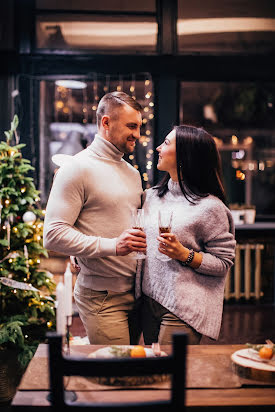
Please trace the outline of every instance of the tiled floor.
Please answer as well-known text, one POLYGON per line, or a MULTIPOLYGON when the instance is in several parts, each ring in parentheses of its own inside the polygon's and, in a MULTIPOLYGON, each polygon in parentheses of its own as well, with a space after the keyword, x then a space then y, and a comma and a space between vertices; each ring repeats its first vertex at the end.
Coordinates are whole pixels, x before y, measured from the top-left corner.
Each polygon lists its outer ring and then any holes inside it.
MULTIPOLYGON (((264 343, 267 338, 275 342, 275 305, 269 304, 253 304, 249 303, 237 304, 233 304, 225 303, 221 332, 218 341, 215 341, 205 337, 202 340, 201 344, 244 344, 248 342, 253 343, 264 343)), ((73 324, 71 330, 73 336, 80 336, 82 337, 86 335, 81 321, 78 316, 73 318, 73 324)))

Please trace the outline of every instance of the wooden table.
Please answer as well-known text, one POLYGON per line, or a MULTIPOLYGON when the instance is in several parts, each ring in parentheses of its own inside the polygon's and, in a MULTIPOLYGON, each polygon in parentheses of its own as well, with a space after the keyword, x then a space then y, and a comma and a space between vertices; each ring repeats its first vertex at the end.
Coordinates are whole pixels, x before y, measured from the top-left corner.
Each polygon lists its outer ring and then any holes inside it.
MULTIPOLYGON (((254 381, 240 378, 232 372, 230 355, 240 349, 244 348, 244 345, 199 345, 197 346, 188 346, 187 365, 186 402, 187 410, 198 411, 206 410, 217 411, 235 411, 237 406, 243 411, 275 411, 275 385, 265 382, 254 381)), ((113 402, 162 399, 168 399, 170 394, 168 382, 157 384, 153 387, 138 387, 126 389, 98 385, 84 378, 76 377, 71 377, 67 389, 75 391, 78 401, 101 402, 113 402)), ((29 365, 12 403, 12 409, 21 410, 24 404, 30 412, 32 407, 43 406, 49 406, 47 399, 49 385, 48 380, 48 370, 47 345, 41 344, 29 365)), ((93 345, 71 346, 71 354, 86 356, 100 347, 93 345)), ((161 349, 170 354, 171 348, 164 345, 161 349)))

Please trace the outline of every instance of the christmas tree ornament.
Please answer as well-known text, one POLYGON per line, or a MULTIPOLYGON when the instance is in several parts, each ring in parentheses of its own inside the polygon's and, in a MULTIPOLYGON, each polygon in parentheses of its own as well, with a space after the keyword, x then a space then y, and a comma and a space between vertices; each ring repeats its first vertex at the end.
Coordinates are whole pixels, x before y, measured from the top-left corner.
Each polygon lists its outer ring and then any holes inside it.
POLYGON ((33 212, 29 211, 28 211, 23 214, 22 218, 24 222, 30 225, 33 225, 36 220, 36 216, 33 212))
POLYGON ((10 250, 10 240, 11 226, 9 221, 7 221, 5 225, 6 226, 7 234, 7 240, 8 244, 7 249, 10 250))

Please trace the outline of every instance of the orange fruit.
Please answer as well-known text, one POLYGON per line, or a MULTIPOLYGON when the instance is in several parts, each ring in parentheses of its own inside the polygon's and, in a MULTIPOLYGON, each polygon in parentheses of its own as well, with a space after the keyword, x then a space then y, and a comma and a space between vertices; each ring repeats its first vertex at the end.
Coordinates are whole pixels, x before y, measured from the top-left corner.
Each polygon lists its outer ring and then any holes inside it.
POLYGON ((130 354, 131 357, 136 358, 146 357, 146 353, 144 348, 143 347, 143 346, 138 345, 136 346, 135 346, 131 349, 130 354))
POLYGON ((259 351, 259 356, 264 359, 271 359, 273 355, 273 351, 272 348, 268 347, 262 347, 259 351))

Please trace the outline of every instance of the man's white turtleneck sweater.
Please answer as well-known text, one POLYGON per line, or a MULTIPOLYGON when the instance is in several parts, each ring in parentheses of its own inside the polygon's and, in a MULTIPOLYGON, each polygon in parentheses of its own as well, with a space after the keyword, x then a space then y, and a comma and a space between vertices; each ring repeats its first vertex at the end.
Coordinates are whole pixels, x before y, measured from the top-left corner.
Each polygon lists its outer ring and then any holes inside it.
POLYGON ((77 257, 81 270, 78 276, 78 281, 82 286, 96 290, 111 290, 117 292, 125 292, 133 287, 136 265, 136 261, 128 256, 116 256, 116 239, 124 230, 131 227, 131 210, 141 207, 142 186, 139 172, 122 158, 123 154, 114 145, 98 135, 89 147, 75 155, 72 159, 61 167, 55 177, 48 201, 44 226, 44 246, 50 250, 77 257))

